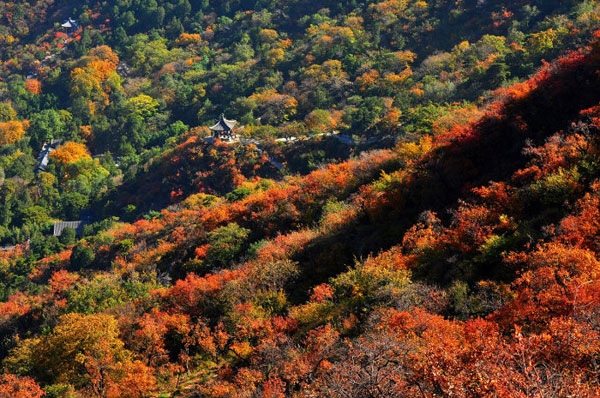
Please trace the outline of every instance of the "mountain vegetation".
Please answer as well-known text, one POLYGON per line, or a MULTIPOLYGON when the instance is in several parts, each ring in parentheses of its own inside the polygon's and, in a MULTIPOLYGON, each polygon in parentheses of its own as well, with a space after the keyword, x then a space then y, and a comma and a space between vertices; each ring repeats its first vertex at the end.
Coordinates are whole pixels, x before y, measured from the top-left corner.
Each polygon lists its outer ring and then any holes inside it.
POLYGON ((0 4, 0 242, 0 397, 156 397, 591 397, 600 395, 600 71, 600 5, 593 1, 402 1, 254 1, 124 0, 105 2, 35 0, 0 4), (212 139, 208 128, 221 113, 237 120, 239 140, 212 139), (81 228, 52 233, 56 221, 82 220, 81 228), (60 26, 70 17, 76 26, 60 26))

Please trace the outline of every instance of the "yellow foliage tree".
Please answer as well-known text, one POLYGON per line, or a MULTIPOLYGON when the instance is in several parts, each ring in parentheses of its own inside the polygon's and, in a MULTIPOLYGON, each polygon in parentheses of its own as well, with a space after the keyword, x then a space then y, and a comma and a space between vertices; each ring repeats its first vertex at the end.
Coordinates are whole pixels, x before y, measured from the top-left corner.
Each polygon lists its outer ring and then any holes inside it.
POLYGON ((408 68, 398 74, 394 73, 390 73, 385 76, 385 82, 395 89, 398 89, 412 74, 412 69, 408 68))
POLYGON ((329 60, 320 65, 312 65, 304 72, 304 76, 308 79, 312 80, 318 83, 322 83, 326 82, 335 77, 346 78, 347 74, 343 70, 342 63, 338 60, 329 60))
POLYGON ((279 36, 278 32, 272 29, 262 29, 259 34, 260 39, 262 42, 271 43, 275 41, 279 36))
POLYGON ((406 67, 410 64, 416 59, 416 55, 414 52, 408 51, 398 51, 394 53, 393 54, 393 55, 397 62, 398 62, 402 64, 406 67))
POLYGON ((181 33, 179 37, 176 39, 175 44, 178 46, 187 46, 197 44, 202 44, 202 38, 200 34, 194 33, 193 34, 187 33, 181 33))
POLYGON ((93 93, 101 92, 102 91, 100 74, 96 71, 91 69, 90 70, 82 68, 75 68, 71 73, 71 81, 72 95, 75 97, 82 97, 87 98, 91 97, 93 93))
POLYGON ((158 101, 153 98, 149 96, 144 94, 140 94, 127 100, 127 104, 131 111, 143 117, 149 117, 155 114, 159 106, 158 101))
POLYGON ((371 15, 385 25, 389 25, 395 22, 400 18, 406 16, 406 11, 409 5, 409 0, 388 0, 373 4, 369 5, 369 12, 373 14, 371 15))
POLYGON ((130 354, 124 347, 123 343, 119 338, 119 328, 116 320, 112 315, 100 314, 87 315, 72 313, 61 316, 58 324, 51 334, 41 339, 35 350, 38 357, 36 361, 41 368, 45 369, 51 379, 61 383, 75 384, 77 388, 91 386, 97 390, 102 390, 102 385, 106 385, 118 364, 128 362, 130 354))
POLYGON ((271 67, 275 66, 277 63, 283 59, 285 54, 283 49, 279 48, 275 48, 268 51, 265 58, 266 63, 271 67))
POLYGON ((12 144, 21 140, 25 134, 26 131, 29 126, 29 121, 16 121, 12 120, 14 121, 0 122, 0 145, 5 145, 12 144))
POLYGON ((15 120, 17 118, 17 114, 16 111, 12 108, 11 104, 7 102, 0 102, 0 122, 6 122, 11 120, 15 120))
POLYGON ((23 340, 19 346, 12 350, 4 364, 13 370, 22 372, 28 369, 55 383, 70 384, 79 389, 83 396, 93 396, 111 398, 121 397, 136 398, 147 397, 155 389, 156 381, 152 369, 139 361, 132 361, 131 354, 119 337, 119 328, 117 320, 111 315, 70 313, 60 317, 57 325, 51 333, 42 337, 23 340))
POLYGON ((84 126, 79 126, 79 130, 81 135, 86 142, 93 141, 93 132, 91 126, 92 125, 82 125, 84 126))

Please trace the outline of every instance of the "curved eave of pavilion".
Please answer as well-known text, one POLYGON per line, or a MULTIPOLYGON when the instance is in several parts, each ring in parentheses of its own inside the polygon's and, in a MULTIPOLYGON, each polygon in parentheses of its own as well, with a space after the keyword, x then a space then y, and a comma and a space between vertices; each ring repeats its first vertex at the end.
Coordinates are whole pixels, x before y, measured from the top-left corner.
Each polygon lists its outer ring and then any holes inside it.
POLYGON ((216 124, 210 127, 210 130, 215 131, 221 131, 232 130, 237 122, 234 120, 229 120, 224 118, 220 120, 216 123, 216 124))

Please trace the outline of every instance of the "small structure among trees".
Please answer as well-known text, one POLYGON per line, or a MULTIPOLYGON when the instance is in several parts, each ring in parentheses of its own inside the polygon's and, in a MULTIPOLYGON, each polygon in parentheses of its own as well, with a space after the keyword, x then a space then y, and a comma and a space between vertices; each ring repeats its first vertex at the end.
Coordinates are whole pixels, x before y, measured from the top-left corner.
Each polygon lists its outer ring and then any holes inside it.
POLYGON ((42 171, 45 171, 48 165, 50 159, 49 157, 50 153, 56 150, 59 146, 63 144, 63 139, 52 139, 50 143, 44 143, 42 148, 38 156, 38 165, 36 166, 35 173, 37 174, 42 171))
POLYGON ((81 235, 83 228, 87 221, 83 220, 79 220, 77 221, 67 221, 55 222, 53 226, 53 236, 60 237, 65 229, 66 228, 72 228, 75 232, 77 236, 81 235))
POLYGON ((212 137, 227 141, 232 140, 237 138, 236 132, 235 134, 234 129, 236 122, 235 120, 229 120, 224 117, 224 114, 221 114, 220 118, 217 120, 216 124, 210 127, 212 133, 212 137))
POLYGON ((74 32, 79 28, 79 24, 77 20, 75 20, 70 17, 61 25, 65 30, 67 35, 69 35, 74 32))

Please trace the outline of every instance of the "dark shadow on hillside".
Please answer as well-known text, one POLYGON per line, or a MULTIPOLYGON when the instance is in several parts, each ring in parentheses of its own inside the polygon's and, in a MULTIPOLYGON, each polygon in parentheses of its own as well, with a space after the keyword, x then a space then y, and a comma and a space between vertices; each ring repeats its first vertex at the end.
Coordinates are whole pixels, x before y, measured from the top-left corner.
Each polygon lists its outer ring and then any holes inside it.
MULTIPOLYGON (((427 210, 436 211, 446 223, 449 217, 448 209, 455 208, 459 199, 467 199, 471 188, 484 185, 491 181, 507 181, 515 171, 524 166, 527 159, 521 153, 528 139, 538 144, 557 131, 566 130, 582 110, 598 104, 600 100, 600 76, 598 71, 598 47, 593 54, 587 55, 583 61, 571 66, 564 66, 523 97, 505 103, 501 115, 490 115, 477 122, 473 133, 465 139, 453 141, 436 151, 424 160, 414 179, 410 183, 398 187, 387 193, 389 205, 379 210, 378 215, 373 221, 365 217, 357 224, 338 231, 335 235, 316 239, 293 258, 300 262, 302 274, 298 282, 290 290, 290 297, 296 302, 304 300, 310 287, 323 282, 351 266, 354 260, 388 248, 400 242, 405 231, 415 223, 419 214, 427 210)), ((448 272, 452 273, 452 264, 447 262, 448 272)))

